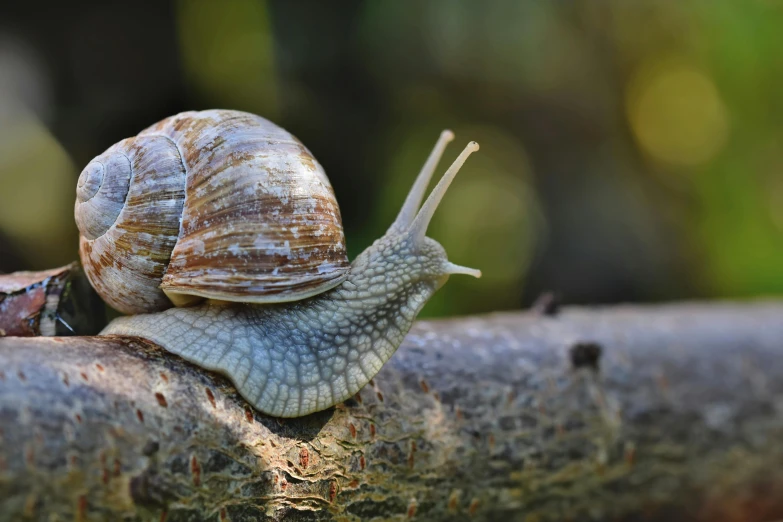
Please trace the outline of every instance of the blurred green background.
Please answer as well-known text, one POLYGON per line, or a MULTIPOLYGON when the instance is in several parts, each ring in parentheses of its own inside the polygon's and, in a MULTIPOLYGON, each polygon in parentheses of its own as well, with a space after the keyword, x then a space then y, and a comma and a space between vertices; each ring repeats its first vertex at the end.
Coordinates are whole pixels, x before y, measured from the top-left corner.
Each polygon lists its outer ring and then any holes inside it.
POLYGON ((447 315, 526 307, 541 291, 556 290, 568 304, 783 295, 783 2, 777 1, 487 1, 425 0, 326 1, 193 0, 177 2, 73 2, 50 7, 32 3, 0 6, 0 271, 54 267, 77 258, 77 234, 72 215, 76 179, 82 167, 112 144, 178 111, 218 107, 245 110, 266 116, 299 137, 326 168, 340 202, 351 258, 387 228, 442 128, 452 128, 458 136, 444 160, 447 164, 470 139, 482 144, 452 186, 428 233, 443 244, 454 262, 483 270, 484 278, 453 277, 425 309, 424 315, 447 315))

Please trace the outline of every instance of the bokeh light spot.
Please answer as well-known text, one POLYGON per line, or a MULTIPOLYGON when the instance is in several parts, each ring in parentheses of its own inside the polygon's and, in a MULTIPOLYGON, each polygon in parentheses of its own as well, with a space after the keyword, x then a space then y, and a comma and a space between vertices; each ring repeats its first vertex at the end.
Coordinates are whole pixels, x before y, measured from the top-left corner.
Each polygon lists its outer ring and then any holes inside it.
POLYGON ((774 181, 769 183, 769 189, 767 193, 767 204, 772 221, 778 232, 783 235, 783 178, 779 178, 774 181))
POLYGON ((72 261, 75 257, 78 243, 73 222, 73 202, 75 198, 75 168, 69 156, 49 130, 31 113, 18 108, 13 118, 0 119, 0 196, 0 232, 27 255, 27 265, 32 269, 40 269, 72 261))
POLYGON ((183 1, 177 3, 177 27, 184 71, 191 86, 211 104, 258 113, 268 117, 273 117, 278 106, 277 89, 277 76, 273 53, 273 43, 267 3, 248 0, 233 0, 229 2, 183 1))
POLYGON ((665 62, 642 68, 631 83, 627 95, 627 108, 629 120, 637 141, 645 151, 659 161, 688 166, 693 166, 709 162, 725 144, 729 128, 727 111, 711 78, 694 67, 673 62, 665 62))

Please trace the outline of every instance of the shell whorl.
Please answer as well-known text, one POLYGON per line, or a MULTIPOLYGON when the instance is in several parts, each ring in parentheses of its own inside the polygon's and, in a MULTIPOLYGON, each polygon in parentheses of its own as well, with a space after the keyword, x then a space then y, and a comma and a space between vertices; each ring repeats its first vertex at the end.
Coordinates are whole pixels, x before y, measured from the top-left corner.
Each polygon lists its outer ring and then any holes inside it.
POLYGON ((114 307, 126 313, 152 312, 191 301, 193 296, 256 303, 293 301, 320 293, 339 284, 347 275, 349 267, 340 215, 334 193, 322 168, 303 144, 285 130, 258 116, 236 111, 213 110, 178 114, 148 128, 135 137, 119 143, 91 162, 81 175, 77 192, 76 216, 81 233, 82 260, 96 290, 114 307), (118 167, 110 171, 119 177, 108 182, 110 172, 106 165, 110 158, 118 167), (162 153, 165 165, 142 160, 162 153), (127 196, 121 198, 119 186, 128 177, 127 196), (106 207, 96 210, 84 205, 97 206, 98 201, 106 207), (111 197, 95 200, 104 191, 111 197), (145 285, 142 292, 133 289, 138 284, 145 285), (86 216, 99 218, 85 224, 86 216), (147 243, 160 240, 160 246, 147 243))
POLYGON ((77 200, 75 212, 77 226, 82 234, 89 239, 95 239, 101 236, 113 225, 120 213, 125 202, 129 188, 131 169, 130 161, 126 155, 120 152, 106 153, 90 162, 81 173, 77 186, 77 200))
POLYGON ((80 177, 75 213, 80 233, 80 255, 88 278, 98 293, 114 308, 125 313, 139 313, 162 310, 171 307, 170 301, 159 288, 179 233, 179 222, 185 197, 185 173, 178 150, 170 140, 164 137, 144 136, 124 140, 113 146, 86 167, 80 177), (86 199, 99 181, 103 182, 93 196, 86 199), (120 199, 120 189, 124 181, 124 193, 120 199))

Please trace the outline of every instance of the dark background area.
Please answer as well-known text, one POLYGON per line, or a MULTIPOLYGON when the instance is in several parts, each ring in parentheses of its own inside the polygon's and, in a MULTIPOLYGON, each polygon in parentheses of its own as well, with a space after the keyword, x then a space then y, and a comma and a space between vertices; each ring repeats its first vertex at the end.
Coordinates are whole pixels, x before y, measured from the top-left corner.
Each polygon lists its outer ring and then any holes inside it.
POLYGON ((340 204, 351 258, 386 229, 442 128, 452 128, 457 137, 443 160, 448 163, 470 139, 481 144, 452 186, 428 234, 442 243, 455 263, 482 269, 484 278, 453 277, 424 310, 428 316, 526 307, 543 290, 557 290, 569 304, 779 295, 783 290, 783 3, 777 1, 716 2, 604 1, 581 0, 572 2, 413 0, 353 1, 200 1, 131 3, 75 2, 54 7, 31 3, 0 6, 0 271, 54 267, 77 258, 77 233, 72 214, 76 180, 82 167, 112 144, 178 111, 219 107, 246 110, 267 117, 296 135, 317 157, 331 179, 340 204))

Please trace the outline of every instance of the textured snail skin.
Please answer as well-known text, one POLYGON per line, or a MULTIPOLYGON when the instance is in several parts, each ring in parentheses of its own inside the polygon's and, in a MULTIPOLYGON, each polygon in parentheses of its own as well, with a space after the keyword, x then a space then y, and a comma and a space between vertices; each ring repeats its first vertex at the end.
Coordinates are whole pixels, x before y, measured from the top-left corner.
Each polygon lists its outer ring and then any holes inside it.
POLYGON ((348 398, 357 392, 374 376, 397 349, 419 311, 438 288, 445 283, 453 266, 447 261, 445 249, 428 237, 418 247, 406 236, 388 234, 377 241, 354 261, 348 279, 335 289, 303 301, 273 305, 260 305, 217 302, 212 301, 190 308, 173 308, 160 313, 123 317, 112 322, 103 333, 144 337, 202 367, 223 373, 231 379, 241 394, 258 410, 278 417, 297 417, 324 409, 348 398))
MULTIPOLYGON (((422 206, 422 200, 431 176, 446 145, 454 137, 450 131, 444 131, 408 195, 396 219, 384 236, 364 251, 351 265, 346 278, 336 287, 300 301, 260 304, 210 300, 199 305, 185 308, 172 308, 161 312, 118 318, 101 333, 143 337, 204 368, 226 374, 250 404, 262 412, 279 417, 296 417, 322 410, 348 398, 360 390, 395 352, 422 307, 451 274, 465 274, 480 277, 479 271, 450 263, 442 246, 425 235, 430 221, 451 182, 469 155, 478 149, 478 144, 471 142, 448 169, 422 206)), ((93 187, 87 186, 79 190, 91 192, 93 187)))

